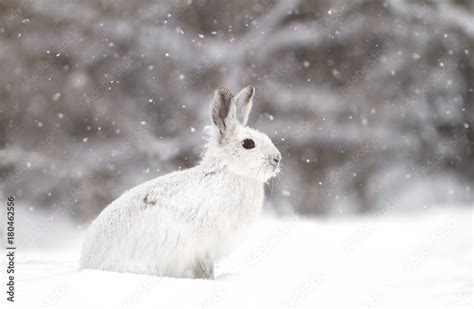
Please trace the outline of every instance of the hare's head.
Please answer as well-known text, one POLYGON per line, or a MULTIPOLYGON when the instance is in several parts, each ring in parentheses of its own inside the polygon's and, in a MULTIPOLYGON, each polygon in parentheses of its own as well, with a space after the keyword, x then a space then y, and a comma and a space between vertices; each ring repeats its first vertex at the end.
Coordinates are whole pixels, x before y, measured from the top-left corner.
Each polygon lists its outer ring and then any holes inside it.
POLYGON ((211 105, 211 118, 214 129, 209 145, 208 154, 212 154, 212 159, 220 161, 219 164, 227 168, 234 173, 262 181, 266 181, 278 173, 281 159, 281 154, 267 135, 250 128, 246 126, 252 106, 255 89, 249 86, 242 90, 234 97, 228 89, 224 88, 218 88, 215 92, 211 105))

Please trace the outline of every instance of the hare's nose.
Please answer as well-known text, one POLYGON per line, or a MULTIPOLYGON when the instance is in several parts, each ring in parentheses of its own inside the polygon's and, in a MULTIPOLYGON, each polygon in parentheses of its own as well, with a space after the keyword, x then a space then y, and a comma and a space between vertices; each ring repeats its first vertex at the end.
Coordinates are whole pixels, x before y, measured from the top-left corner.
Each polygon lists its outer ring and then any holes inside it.
POLYGON ((281 161, 281 154, 277 154, 273 159, 273 162, 277 164, 281 161))

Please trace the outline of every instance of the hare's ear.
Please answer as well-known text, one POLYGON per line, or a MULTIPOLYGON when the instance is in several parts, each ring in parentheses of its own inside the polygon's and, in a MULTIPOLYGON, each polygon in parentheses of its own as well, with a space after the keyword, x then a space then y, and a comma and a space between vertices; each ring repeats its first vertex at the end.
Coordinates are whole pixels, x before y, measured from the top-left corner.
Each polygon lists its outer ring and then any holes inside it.
POLYGON ((255 91, 254 87, 250 86, 248 86, 240 91, 235 98, 237 119, 241 124, 245 126, 247 123, 251 109, 252 109, 253 102, 253 98, 255 93, 255 91))
POLYGON ((234 130, 236 123, 236 108, 233 96, 229 90, 222 87, 220 87, 215 90, 214 97, 211 103, 211 118, 214 125, 218 128, 221 135, 222 136, 231 132, 234 130))

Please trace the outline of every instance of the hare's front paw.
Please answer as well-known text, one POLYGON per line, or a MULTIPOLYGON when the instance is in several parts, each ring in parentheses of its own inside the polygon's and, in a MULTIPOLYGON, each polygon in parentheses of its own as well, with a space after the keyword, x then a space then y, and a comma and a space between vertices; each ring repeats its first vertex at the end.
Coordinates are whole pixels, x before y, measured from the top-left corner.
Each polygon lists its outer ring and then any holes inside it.
POLYGON ((214 264, 210 259, 206 259, 197 263, 194 268, 193 275, 194 273, 194 278, 201 279, 214 279, 214 264))

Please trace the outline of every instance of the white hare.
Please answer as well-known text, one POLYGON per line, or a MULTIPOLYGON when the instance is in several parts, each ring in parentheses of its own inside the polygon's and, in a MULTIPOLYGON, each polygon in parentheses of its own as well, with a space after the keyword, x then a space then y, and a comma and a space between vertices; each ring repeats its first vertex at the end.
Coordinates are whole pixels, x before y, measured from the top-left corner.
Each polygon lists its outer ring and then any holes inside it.
POLYGON ((224 88, 218 88, 211 103, 212 132, 202 161, 198 166, 185 170, 171 173, 149 181, 125 192, 105 209, 92 224, 84 241, 80 263, 82 268, 86 268, 174 277, 201 278, 214 278, 214 263, 229 253, 242 234, 257 217, 262 207, 264 196, 264 183, 279 172, 281 155, 268 136, 246 126, 255 90, 251 87, 246 87, 234 98, 230 91, 224 88))

